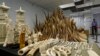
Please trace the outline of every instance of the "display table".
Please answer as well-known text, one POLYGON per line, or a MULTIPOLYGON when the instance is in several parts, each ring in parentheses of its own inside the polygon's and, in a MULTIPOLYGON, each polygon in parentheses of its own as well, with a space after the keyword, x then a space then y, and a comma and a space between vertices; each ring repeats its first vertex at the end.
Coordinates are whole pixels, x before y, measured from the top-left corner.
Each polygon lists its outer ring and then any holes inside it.
MULTIPOLYGON (((18 52, 17 54, 18 50, 18 48, 15 48, 15 46, 11 47, 7 48, 9 47, 5 48, 1 46, 3 45, 0 45, 0 55, 5 56, 18 56, 18 52)), ((97 44, 94 43, 93 46, 93 50, 100 56, 100 49, 97 45, 97 44)), ((85 50, 83 51, 82 52, 82 56, 89 56, 86 50, 85 50)), ((39 50, 38 49, 34 55, 35 56, 40 56, 39 50)), ((74 56, 75 52, 73 51, 71 52, 73 52, 71 56, 74 56)), ((19 45, 15 45, 17 46, 19 45)), ((25 56, 24 54, 23 56, 25 56)))
MULTIPOLYGON (((13 45, 9 47, 3 47, 3 45, 0 45, 0 55, 5 56, 19 56, 18 53, 18 49, 19 45, 18 47, 19 44, 15 44, 17 45, 13 45)), ((34 56, 40 56, 39 50, 37 50, 34 56)), ((25 56, 27 54, 22 55, 25 56)))
MULTIPOLYGON (((93 51, 94 51, 100 56, 100 47, 95 43, 93 43, 93 51)), ((83 50, 82 52, 82 56, 89 56, 87 50, 83 50)), ((71 56, 75 56, 75 53, 77 52, 73 51, 72 50, 73 54, 72 52, 71 56)))
POLYGON ((5 56, 18 56, 17 51, 19 50, 17 48, 15 49, 11 47, 3 47, 1 44, 0 47, 0 53, 1 51, 0 55, 5 56))

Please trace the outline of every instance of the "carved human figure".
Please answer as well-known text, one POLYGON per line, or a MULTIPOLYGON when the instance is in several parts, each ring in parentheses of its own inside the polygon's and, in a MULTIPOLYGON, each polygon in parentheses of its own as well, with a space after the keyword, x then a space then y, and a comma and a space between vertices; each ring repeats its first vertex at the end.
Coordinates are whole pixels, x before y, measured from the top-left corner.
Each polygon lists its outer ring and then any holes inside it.
POLYGON ((13 44, 14 42, 14 32, 12 24, 12 20, 10 19, 9 18, 7 25, 6 24, 7 32, 7 33, 5 41, 3 45, 5 48, 7 45, 8 44, 13 44))
POLYGON ((15 26, 14 33, 14 39, 15 43, 19 43, 18 42, 19 33, 18 30, 15 26))

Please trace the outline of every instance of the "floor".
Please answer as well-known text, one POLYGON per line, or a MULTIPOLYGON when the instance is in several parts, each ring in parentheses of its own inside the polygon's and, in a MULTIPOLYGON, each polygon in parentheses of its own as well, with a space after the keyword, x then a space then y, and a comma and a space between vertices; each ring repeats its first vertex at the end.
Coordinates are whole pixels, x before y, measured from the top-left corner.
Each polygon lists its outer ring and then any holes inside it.
MULTIPOLYGON (((96 40, 94 39, 93 38, 90 34, 89 39, 89 43, 95 43, 96 40)), ((96 43, 100 48, 100 35, 98 35, 98 43, 96 43)))

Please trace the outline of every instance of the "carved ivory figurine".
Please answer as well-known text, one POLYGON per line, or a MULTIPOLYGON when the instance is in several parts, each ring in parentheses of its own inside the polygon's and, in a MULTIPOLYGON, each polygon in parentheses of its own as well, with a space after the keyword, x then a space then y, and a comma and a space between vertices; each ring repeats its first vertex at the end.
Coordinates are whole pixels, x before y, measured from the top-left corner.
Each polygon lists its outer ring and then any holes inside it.
POLYGON ((22 30, 19 37, 20 43, 20 49, 24 47, 25 47, 25 34, 26 28, 24 27, 22 27, 22 30))
POLYGON ((42 45, 47 41, 41 41, 34 43, 34 45, 30 51, 28 52, 26 56, 33 56, 38 49, 39 49, 41 45, 42 45))
MULTIPOLYGON (((14 39, 15 43, 19 43, 18 42, 19 33, 17 27, 15 27, 14 30, 14 39)), ((16 26, 17 26, 17 25, 16 24, 16 26)))
POLYGON ((28 41, 28 45, 32 44, 32 42, 31 38, 32 40, 31 36, 28 36, 28 40, 26 41, 28 41))
MULTIPOLYGON (((51 38, 47 40, 44 41, 47 41, 42 44, 44 45, 41 45, 39 53, 40 51, 41 55, 41 56, 48 55, 46 54, 45 54, 47 49, 50 48, 55 45, 59 42, 59 39, 57 38, 55 39, 51 38)), ((54 52, 53 50, 52 52, 54 52)))
POLYGON ((39 35, 40 36, 43 34, 40 32, 36 33, 33 34, 34 42, 38 42, 39 35))
POLYGON ((71 54, 71 48, 69 47, 59 46, 55 46, 51 48, 49 48, 46 52, 46 54, 49 56, 69 56, 67 55, 71 54))
POLYGON ((3 47, 6 47, 7 44, 13 44, 14 42, 14 31, 12 25, 12 21, 13 20, 9 19, 7 25, 6 24, 7 29, 7 33, 5 41, 3 45, 3 47))
POLYGON ((33 44, 31 44, 23 48, 18 51, 18 55, 23 55, 24 54, 31 49, 33 49, 31 48, 35 45, 33 44))
POLYGON ((54 48, 55 47, 52 48, 47 50, 46 53, 48 56, 52 55, 53 56, 61 56, 59 50, 54 48))
POLYGON ((50 48, 46 51, 46 54, 49 56, 56 56, 55 51, 50 48))
POLYGON ((28 56, 28 55, 33 55, 37 49, 39 49, 40 46, 41 46, 41 44, 43 44, 44 43, 44 41, 37 42, 33 44, 31 44, 21 49, 18 51, 18 55, 21 55, 21 56, 24 55, 26 53, 28 54, 26 56, 28 56), (28 51, 29 51, 29 52, 28 51), (27 52, 28 52, 28 53, 27 52))

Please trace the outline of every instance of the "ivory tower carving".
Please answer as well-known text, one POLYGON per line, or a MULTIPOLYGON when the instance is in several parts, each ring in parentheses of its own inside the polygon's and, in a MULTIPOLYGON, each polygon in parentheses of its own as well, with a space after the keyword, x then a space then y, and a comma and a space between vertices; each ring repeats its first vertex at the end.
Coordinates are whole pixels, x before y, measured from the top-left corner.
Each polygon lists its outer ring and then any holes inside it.
POLYGON ((18 28, 19 28, 25 25, 25 23, 24 12, 26 11, 22 10, 21 6, 19 9, 20 10, 16 10, 17 14, 16 17, 16 21, 18 28))
POLYGON ((8 9, 9 11, 10 7, 6 6, 4 2, 3 2, 1 6, 0 4, 0 42, 4 42, 5 41, 6 33, 6 25, 9 18, 8 15, 8 9))
MULTIPOLYGON (((20 35, 23 27, 27 30, 28 27, 25 22, 25 16, 24 15, 25 11, 20 7, 17 11, 16 9, 17 14, 16 12, 16 24, 15 28, 18 33, 18 35, 20 35)), ((18 44, 19 42, 18 37, 20 36, 16 36, 15 39, 18 40, 18 44)), ((24 32, 26 33, 26 31, 24 32)), ((16 34, 15 33, 15 35, 16 35, 16 34)), ((25 35, 26 35, 27 34, 25 34, 25 35)))
MULTIPOLYGON (((15 25, 16 31, 18 31, 19 34, 17 35, 20 35, 22 30, 22 26, 26 26, 25 25, 24 12, 26 11, 22 10, 21 6, 17 11, 16 9, 16 27, 15 25)), ((18 40, 17 42, 19 43, 19 37, 19 36, 14 37, 17 39, 15 40, 18 40)))

